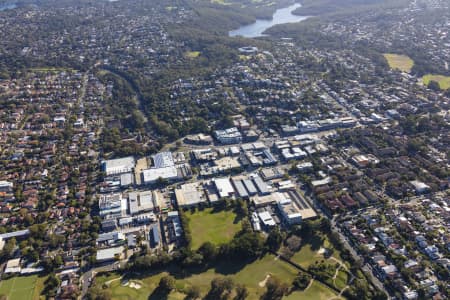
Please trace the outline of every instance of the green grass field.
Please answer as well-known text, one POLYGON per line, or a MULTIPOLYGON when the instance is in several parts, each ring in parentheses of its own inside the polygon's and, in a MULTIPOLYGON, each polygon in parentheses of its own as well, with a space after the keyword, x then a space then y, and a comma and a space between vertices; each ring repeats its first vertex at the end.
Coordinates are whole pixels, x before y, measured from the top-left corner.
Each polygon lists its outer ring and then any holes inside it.
POLYGON ((40 298, 40 294, 43 289, 45 277, 38 277, 38 275, 32 275, 34 276, 15 277, 5 280, 0 281, 0 294, 5 295, 10 299, 31 300, 38 299, 40 298))
POLYGON ((341 269, 338 274, 334 282, 334 286, 340 290, 341 290, 346 286, 349 279, 349 275, 348 274, 345 270, 341 269))
MULTIPOLYGON (((336 264, 338 262, 336 260, 325 257, 321 250, 322 249, 333 250, 332 257, 338 260, 342 261, 340 254, 340 252, 335 249, 326 236, 314 235, 309 240, 305 241, 300 251, 296 252, 291 259, 292 261, 297 263, 306 269, 317 261, 319 262, 324 260, 328 263, 332 264, 336 264)), ((329 284, 334 285, 338 289, 342 289, 346 286, 349 279, 349 275, 342 267, 337 275, 336 279, 329 278, 327 281, 329 284)), ((344 261, 342 262, 349 268, 349 264, 344 261)), ((332 293, 333 291, 326 289, 332 293)))
POLYGON ((384 56, 387 61, 391 69, 397 69, 404 72, 410 72, 414 64, 414 61, 406 55, 402 55, 386 53, 384 56))
POLYGON ((326 236, 313 235, 309 240, 303 241, 303 245, 299 251, 295 253, 293 257, 291 258, 293 262, 297 263, 303 267, 308 268, 312 263, 313 265, 316 261, 320 261, 326 259, 320 251, 321 247, 322 248, 330 250, 333 250, 332 256, 342 261, 339 251, 337 251, 329 241, 326 236))
POLYGON ((450 76, 428 74, 422 77, 422 80, 425 85, 429 85, 427 84, 432 80, 438 82, 440 87, 442 90, 446 90, 450 88, 450 76))
MULTIPOLYGON (((206 295, 210 288, 210 283, 212 279, 222 276, 229 276, 236 283, 244 284, 248 289, 250 293, 248 300, 258 300, 265 290, 263 283, 267 275, 275 276, 290 285, 297 273, 296 269, 272 255, 267 255, 264 257, 254 261, 249 264, 231 264, 228 262, 222 262, 211 268, 203 272, 187 271, 175 266, 170 267, 165 272, 143 274, 132 276, 126 280, 139 284, 140 288, 138 289, 123 285, 123 280, 118 280, 119 274, 110 274, 106 276, 98 276, 95 281, 97 285, 101 286, 107 283, 112 294, 112 299, 123 300, 135 300, 158 299, 155 297, 149 297, 156 288, 161 278, 169 273, 177 279, 176 284, 178 291, 170 294, 168 299, 173 300, 184 299, 185 295, 181 292, 191 286, 196 286, 200 289, 202 296, 206 295)), ((296 293, 297 297, 293 298, 289 297, 286 299, 296 299, 300 300, 315 299, 325 299, 336 295, 330 290, 319 283, 313 283, 308 291, 296 293)))
POLYGON ((219 276, 223 276, 226 274, 232 278, 234 282, 244 284, 248 289, 250 293, 249 299, 259 299, 266 289, 259 284, 269 275, 274 276, 290 285, 297 273, 297 270, 289 265, 277 259, 272 255, 267 255, 261 259, 257 260, 252 263, 240 268, 242 266, 233 266, 228 263, 219 264, 215 267, 203 273, 190 276, 181 281, 187 286, 197 286, 201 289, 202 293, 206 294, 210 287, 211 280, 219 276))
POLYGON ((297 291, 284 298, 286 300, 301 300, 306 299, 321 300, 334 299, 334 300, 341 299, 345 299, 341 297, 337 297, 336 293, 332 290, 325 286, 315 281, 316 282, 313 282, 311 286, 304 291, 297 291))
POLYGON ((214 212, 212 208, 206 208, 206 209, 197 211, 193 213, 190 211, 186 212, 186 216, 189 221, 189 225, 192 236, 192 248, 197 249, 205 242, 209 241, 217 245, 229 242, 241 228, 241 221, 237 219, 237 215, 231 210, 225 210, 217 212, 214 212))
POLYGON ((189 51, 185 53, 185 57, 192 59, 196 58, 200 56, 201 52, 197 51, 189 51))

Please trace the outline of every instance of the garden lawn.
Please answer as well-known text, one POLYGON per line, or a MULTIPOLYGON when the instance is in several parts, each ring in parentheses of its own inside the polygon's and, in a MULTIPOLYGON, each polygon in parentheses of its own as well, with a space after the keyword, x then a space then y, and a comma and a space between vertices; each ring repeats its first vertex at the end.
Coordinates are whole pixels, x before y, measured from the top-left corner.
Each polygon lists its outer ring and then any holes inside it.
POLYGON ((432 80, 438 82, 440 87, 442 90, 446 90, 450 88, 450 78, 449 76, 437 75, 428 74, 423 77, 422 78, 423 83, 426 85, 432 80))
POLYGON ((397 69, 404 72, 410 72, 414 64, 414 61, 406 55, 402 55, 386 53, 384 56, 386 59, 391 69, 397 69))
POLYGON ((231 241, 236 233, 241 230, 241 222, 236 214, 231 210, 224 210, 216 212, 211 208, 206 208, 202 210, 197 210, 193 214, 191 210, 186 212, 186 217, 188 218, 190 231, 192 236, 192 249, 197 249, 204 243, 208 241, 216 245, 217 245, 231 241))

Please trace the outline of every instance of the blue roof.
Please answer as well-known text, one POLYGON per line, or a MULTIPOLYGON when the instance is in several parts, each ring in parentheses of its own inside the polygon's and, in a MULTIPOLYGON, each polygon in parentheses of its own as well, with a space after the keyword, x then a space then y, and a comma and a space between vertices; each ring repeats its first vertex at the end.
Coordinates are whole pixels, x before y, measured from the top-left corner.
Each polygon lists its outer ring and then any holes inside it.
POLYGON ((150 230, 149 234, 149 238, 151 246, 154 247, 160 243, 160 238, 159 234, 158 227, 157 225, 153 225, 150 230))

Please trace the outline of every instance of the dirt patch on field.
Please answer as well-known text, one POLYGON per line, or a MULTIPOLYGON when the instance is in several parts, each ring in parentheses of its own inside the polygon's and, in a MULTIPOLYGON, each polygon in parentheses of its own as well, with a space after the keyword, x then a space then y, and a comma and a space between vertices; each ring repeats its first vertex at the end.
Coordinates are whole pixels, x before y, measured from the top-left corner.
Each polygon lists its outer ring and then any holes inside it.
POLYGON ((264 280, 260 281, 258 285, 261 287, 265 287, 267 282, 271 277, 271 275, 269 274, 267 274, 264 280))

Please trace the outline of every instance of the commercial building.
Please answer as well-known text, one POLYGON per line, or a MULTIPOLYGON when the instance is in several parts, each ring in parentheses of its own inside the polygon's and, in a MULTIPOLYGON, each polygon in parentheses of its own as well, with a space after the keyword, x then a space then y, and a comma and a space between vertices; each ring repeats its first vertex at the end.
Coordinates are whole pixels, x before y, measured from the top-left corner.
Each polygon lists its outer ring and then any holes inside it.
POLYGON ((313 170, 313 164, 310 162, 302 162, 304 163, 300 163, 296 165, 297 170, 301 172, 307 172, 313 170))
POLYGON ((109 194, 101 195, 99 201, 99 207, 100 211, 99 213, 101 217, 107 217, 105 216, 115 217, 119 217, 123 214, 122 213, 126 211, 126 201, 123 201, 122 196, 120 193, 116 193, 112 194, 109 194))
POLYGON ((114 175, 115 175, 132 172, 134 167, 135 167, 135 161, 134 157, 130 156, 131 157, 126 157, 122 158, 103 161, 102 166, 103 170, 106 174, 107 176, 114 175))
POLYGON ((114 231, 115 232, 104 233, 99 235, 96 241, 98 245, 99 244, 104 244, 113 245, 124 241, 126 239, 125 238, 124 234, 120 232, 114 231))
POLYGON ((172 240, 176 240, 182 237, 183 232, 179 215, 180 214, 176 211, 172 211, 168 213, 167 219, 167 223, 169 231, 169 234, 172 240))
POLYGON ((234 127, 224 130, 218 130, 214 132, 216 138, 220 143, 225 144, 234 144, 241 143, 242 141, 242 135, 236 127, 234 127))
POLYGON ((148 213, 140 214, 134 217, 133 219, 136 223, 141 224, 148 224, 157 221, 157 219, 156 215, 152 212, 148 213))
POLYGON ((261 169, 259 173, 265 181, 282 178, 284 175, 284 173, 280 168, 276 167, 271 167, 273 168, 269 168, 261 169))
MULTIPOLYGON (((299 224, 302 222, 302 214, 301 216, 300 210, 291 199, 287 197, 283 197, 283 198, 278 200, 277 202, 277 206, 286 224, 290 225, 299 224)), ((278 193, 282 195, 284 194, 278 193)))
POLYGON ((101 224, 102 229, 104 232, 108 232, 113 231, 117 229, 117 224, 116 219, 105 219, 107 220, 103 220, 101 224))
POLYGON ((270 191, 268 185, 260 178, 262 177, 257 176, 253 176, 253 181, 258 190, 261 195, 265 195, 270 194, 270 191))
POLYGON ((20 263, 21 259, 19 258, 15 258, 17 259, 12 259, 7 262, 4 272, 6 274, 20 273, 21 269, 20 263))
POLYGON ((218 179, 213 179, 214 184, 218 193, 220 198, 225 198, 232 197, 234 194, 234 189, 229 179, 227 178, 216 178, 218 179))
POLYGON ((253 196, 257 194, 257 189, 256 187, 250 179, 245 179, 244 178, 243 183, 248 192, 249 196, 253 196))
POLYGON ((153 168, 147 169, 142 171, 142 180, 144 184, 153 184, 157 182, 160 178, 166 180, 171 181, 179 179, 177 168, 174 166, 167 166, 169 167, 153 168))
POLYGON ((126 188, 134 184, 134 178, 132 173, 125 173, 120 175, 120 187, 122 188, 126 188))
POLYGON ((133 218, 131 217, 124 217, 119 219, 119 226, 123 227, 126 226, 131 225, 133 222, 133 218))
POLYGON ((203 189, 199 183, 195 182, 196 183, 190 183, 182 185, 179 188, 175 189, 175 194, 177 203, 179 207, 189 207, 197 205, 200 203, 206 202, 206 198, 203 189))
POLYGON ((171 152, 161 152, 154 155, 153 156, 154 167, 152 168, 163 168, 173 166, 175 165, 173 157, 171 152))
POLYGON ((96 261, 99 262, 103 262, 115 260, 121 256, 124 250, 124 248, 123 246, 119 246, 119 247, 110 248, 98 250, 96 256, 96 261))
POLYGON ((266 211, 258 213, 258 217, 259 217, 262 223, 266 228, 268 227, 272 227, 276 225, 276 223, 272 217, 269 212, 266 211))
POLYGON ((232 179, 232 182, 234 187, 236 191, 238 196, 243 199, 247 199, 249 195, 242 181, 243 180, 232 179))
POLYGON ((129 210, 131 215, 134 215, 139 214, 144 212, 148 212, 153 210, 155 206, 154 205, 153 196, 151 191, 142 191, 138 192, 133 192, 129 193, 128 197, 129 199, 129 210))
POLYGON ((149 232, 149 238, 150 246, 153 248, 158 247, 160 244, 160 234, 157 223, 151 226, 149 232))
POLYGON ((197 135, 193 135, 187 136, 184 140, 184 142, 188 144, 201 145, 210 145, 213 141, 210 135, 198 134, 197 135))
POLYGON ((256 206, 254 207, 260 208, 258 207, 263 207, 276 203, 276 199, 274 196, 275 193, 266 195, 260 196, 258 196, 258 195, 251 198, 251 202, 256 206))

